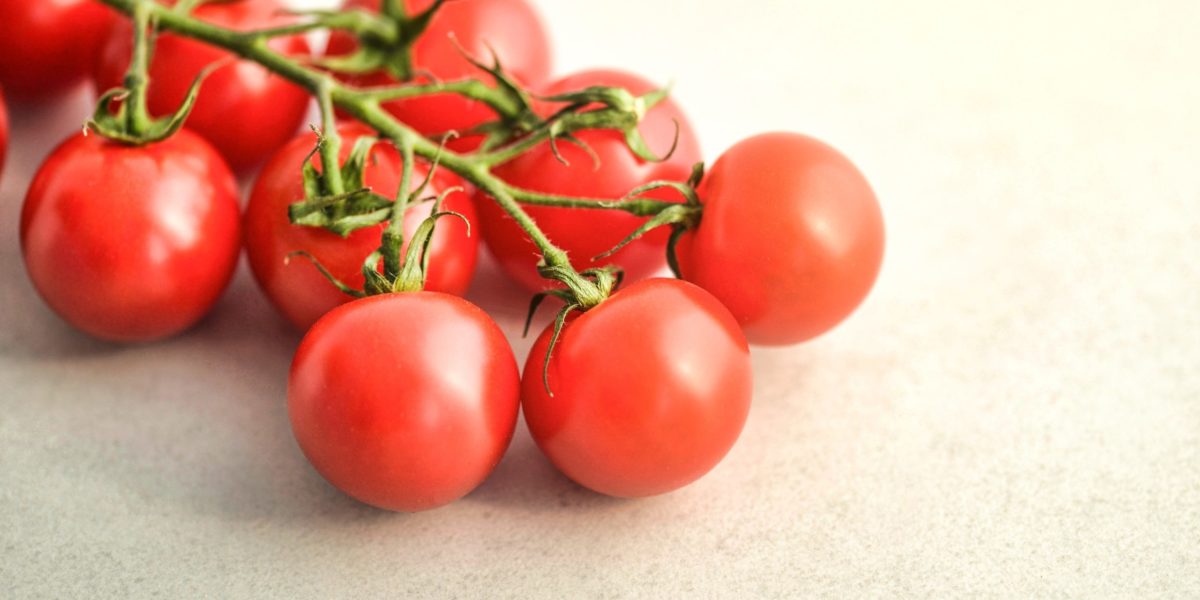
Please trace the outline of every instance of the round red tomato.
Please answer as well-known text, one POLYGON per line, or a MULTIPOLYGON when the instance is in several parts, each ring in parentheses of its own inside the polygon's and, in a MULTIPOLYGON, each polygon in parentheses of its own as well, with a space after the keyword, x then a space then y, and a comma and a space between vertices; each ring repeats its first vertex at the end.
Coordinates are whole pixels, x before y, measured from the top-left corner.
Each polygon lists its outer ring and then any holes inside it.
POLYGON ((116 15, 96 0, 0 0, 0 82, 14 98, 29 100, 43 99, 62 92, 83 81, 92 65, 93 58, 116 15))
POLYGON ((672 279, 649 279, 625 288, 595 308, 567 322, 552 353, 548 373, 552 396, 545 391, 543 366, 553 326, 547 328, 534 345, 525 367, 522 383, 522 406, 531 435, 552 463, 572 480, 597 492, 620 497, 641 497, 673 491, 705 475, 725 456, 739 436, 748 414, 752 391, 751 363, 747 343, 734 318, 714 297, 692 284, 672 279))
POLYGON ((190 327, 209 312, 233 275, 240 247, 236 180, 214 149, 200 137, 183 130, 166 141, 138 147, 115 144, 96 135, 75 135, 54 151, 37 172, 28 191, 21 218, 21 241, 26 267, 33 284, 49 306, 73 326, 96 337, 114 341, 147 341, 170 336, 190 327))
MULTIPOLYGON (((341 281, 357 289, 363 286, 362 266, 366 258, 380 246, 384 225, 360 229, 345 239, 324 229, 292 225, 288 217, 288 205, 304 199, 301 165, 314 146, 313 135, 304 135, 296 138, 277 153, 259 175, 245 213, 244 224, 247 253, 254 275, 270 300, 298 328, 305 330, 328 311, 353 299, 333 286, 309 260, 300 257, 286 258, 294 251, 307 251, 341 281)), ((430 248, 430 265, 426 283, 427 290, 460 295, 466 292, 474 275, 479 243, 460 219, 445 218, 439 221, 430 248)), ((380 194, 394 198, 400 183, 403 161, 393 146, 383 143, 375 145, 365 173, 365 183, 380 194)), ((474 206, 467 193, 457 192, 449 195, 443 205, 443 209, 459 212, 473 222, 475 218, 474 206)), ((431 212, 432 202, 410 206, 405 219, 406 241, 431 212)), ((444 169, 440 169, 426 192, 432 196, 461 184, 458 178, 444 169)), ((367 133, 365 128, 343 126, 343 159, 356 140, 367 133)), ((423 163, 415 167, 414 186, 424 179, 428 169, 423 163)))
MULTIPOLYGON (((445 4, 435 16, 429 27, 412 49, 414 69, 419 73, 428 73, 442 81, 452 81, 470 77, 487 79, 488 75, 467 61, 452 39, 451 34, 468 54, 491 63, 490 45, 500 58, 507 72, 524 85, 539 86, 550 77, 552 64, 550 42, 537 10, 526 0, 458 0, 445 4)), ((497 116, 485 105, 450 93, 387 103, 386 107, 391 113, 423 134, 434 135, 453 130, 462 133, 482 123, 494 120, 497 116)), ((331 38, 327 53, 332 56, 348 54, 355 48, 355 40, 348 35, 335 33, 331 38)), ((395 82, 388 75, 380 74, 347 79, 363 86, 387 85, 395 82)), ((464 137, 451 141, 450 148, 464 151, 478 147, 480 137, 464 137)), ((348 0, 346 7, 377 11, 381 0, 348 0)), ((432 0, 405 0, 410 15, 426 9, 432 4, 432 0)))
MULTIPOLYGON (((186 126, 209 140, 235 169, 242 170, 258 164, 293 136, 302 123, 311 99, 303 89, 253 63, 233 61, 212 73, 204 84, 186 126)), ((183 101, 195 77, 208 65, 229 58, 229 53, 209 45, 165 32, 158 37, 149 71, 148 108, 154 116, 173 114, 183 101)), ((192 12, 194 16, 209 23, 237 30, 257 29, 291 22, 276 0, 240 0, 231 2, 204 4, 192 12)), ((128 20, 122 20, 102 46, 95 75, 97 87, 102 91, 121 85, 132 51, 132 29, 128 20)), ((276 51, 295 56, 310 54, 310 48, 302 36, 275 38, 270 44, 276 51)))
POLYGON ((751 343, 770 345, 794 344, 820 335, 845 319, 866 297, 878 275, 884 251, 885 236, 882 212, 872 189, 860 171, 842 154, 820 141, 799 134, 769 133, 744 140, 727 151, 713 166, 698 190, 705 209, 699 227, 681 238, 677 251, 683 277, 706 289, 722 301, 738 319, 751 343))
POLYGON ((419 292, 368 297, 337 308, 318 321, 302 340, 292 365, 288 393, 289 412, 293 433, 306 457, 325 479, 355 499, 385 509, 410 512, 434 508, 461 498, 480 484, 500 461, 512 437, 518 413, 519 379, 515 358, 502 332, 482 310, 459 297, 433 292, 419 292))
MULTIPOLYGON (((655 163, 640 159, 629 150, 620 132, 593 130, 575 134, 598 154, 599 168, 584 150, 568 142, 557 143, 569 166, 557 160, 548 142, 496 169, 496 174, 514 186, 542 192, 581 197, 617 199, 638 187, 656 180, 687 181, 694 164, 702 160, 698 140, 681 109, 669 98, 648 112, 639 128, 653 150, 662 154, 671 148, 678 122, 680 134, 677 151, 666 161, 655 163)), ((578 270, 616 264, 624 269, 627 282, 646 278, 665 266, 666 230, 657 230, 632 243, 613 256, 595 262, 592 258, 614 247, 647 220, 623 212, 528 206, 524 207, 553 242, 567 252, 578 270)), ((485 241, 504 271, 531 290, 543 290, 553 284, 537 275, 538 250, 521 229, 488 197, 482 196, 478 204, 485 241)), ((634 75, 612 71, 587 71, 562 79, 542 92, 547 96, 597 85, 623 87, 640 96, 659 87, 634 75)), ((676 192, 659 190, 645 195, 665 200, 681 200, 676 192)))

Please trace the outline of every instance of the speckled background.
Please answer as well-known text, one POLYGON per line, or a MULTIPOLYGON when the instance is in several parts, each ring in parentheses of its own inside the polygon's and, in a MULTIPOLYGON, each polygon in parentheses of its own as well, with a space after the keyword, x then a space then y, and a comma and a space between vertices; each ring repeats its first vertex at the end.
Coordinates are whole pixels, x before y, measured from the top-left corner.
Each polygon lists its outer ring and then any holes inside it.
MULTIPOLYGON (((24 277, 15 230, 22 194, 33 170, 55 141, 79 127, 88 109, 83 95, 58 105, 14 108, 14 137, 0 205, 0 597, 292 597, 351 598, 452 597, 1200 597, 1200 116, 1200 4, 1190 1, 1012 1, 680 2, 637 0, 586 3, 540 1, 558 39, 561 69, 622 64, 661 80, 673 78, 712 158, 739 137, 769 129, 800 130, 826 138, 857 160, 876 186, 889 221, 890 247, 882 279, 866 306, 838 332, 803 347, 755 352, 757 387, 750 421, 738 446, 712 475, 677 493, 641 501, 616 501, 585 492, 554 472, 521 429, 506 460, 480 490, 448 508, 415 515, 388 514, 358 505, 326 485, 306 464, 289 435, 284 404, 286 371, 298 337, 275 317, 244 272, 203 326, 167 344, 124 348, 94 343, 71 331, 43 308, 24 277)), ((471 296, 498 316, 521 356, 529 346, 516 333, 526 299, 486 269, 471 296)))

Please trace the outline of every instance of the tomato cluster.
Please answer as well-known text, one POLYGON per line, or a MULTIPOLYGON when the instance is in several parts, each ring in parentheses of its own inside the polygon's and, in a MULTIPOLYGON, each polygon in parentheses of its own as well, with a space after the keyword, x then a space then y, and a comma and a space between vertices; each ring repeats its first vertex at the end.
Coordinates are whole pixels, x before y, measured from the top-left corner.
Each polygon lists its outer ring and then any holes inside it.
MULTIPOLYGON (((288 389, 289 414, 298 446, 321 475, 351 496, 387 510, 412 511, 442 506, 471 492, 503 458, 521 411, 540 450, 567 477, 596 492, 625 498, 662 494, 689 484, 714 468, 736 443, 749 414, 752 392, 750 345, 788 345, 815 338, 845 320, 866 297, 879 273, 884 249, 883 215, 869 183, 847 158, 818 139, 776 132, 746 139, 725 152, 706 173, 695 168, 703 157, 694 128, 672 98, 641 106, 631 129, 582 128, 566 139, 538 138, 510 159, 469 169, 491 149, 487 125, 501 122, 494 106, 446 91, 384 102, 385 111, 420 135, 438 139, 448 130, 465 133, 449 143, 459 167, 446 168, 375 137, 380 129, 348 120, 318 135, 298 132, 312 99, 300 86, 222 48, 167 31, 156 38, 146 86, 127 76, 136 39, 129 21, 91 0, 0 4, 0 85, 20 99, 48 98, 90 76, 98 91, 130 84, 116 115, 144 106, 148 118, 166 117, 190 102, 192 80, 211 69, 183 129, 161 139, 140 139, 136 118, 123 122, 133 137, 74 134, 45 160, 28 190, 19 229, 28 275, 48 306, 79 330, 116 342, 146 342, 177 334, 207 315, 228 283, 244 246, 257 283, 280 313, 306 334, 294 358, 288 389), (513 282, 568 303, 534 343, 522 373, 500 329, 484 311, 463 299, 475 273, 481 239, 513 282), (543 250, 501 201, 506 187, 547 198, 571 198, 582 206, 526 205, 523 210, 601 294, 588 301, 548 276, 543 250), (339 220, 352 196, 389 216, 349 230, 302 226, 293 210, 303 205, 339 220), (685 216, 629 239, 654 216, 622 209, 622 199, 635 190, 665 213, 676 208, 685 216), (355 187, 321 196, 330 163, 343 165, 355 187), (263 161, 241 214, 235 172, 249 173, 263 161), (406 258, 402 272, 380 257, 397 231, 405 242, 387 251, 406 258), (601 284, 615 271, 624 277, 614 291, 601 284), (670 261, 680 279, 659 277, 670 261), (335 130, 340 145, 322 149, 335 130)), ((437 7, 419 37, 394 49, 406 28, 371 37, 339 28, 321 56, 294 29, 270 38, 269 47, 291 65, 323 65, 351 86, 396 86, 401 72, 424 83, 480 78, 479 57, 495 51, 504 72, 492 71, 491 85, 524 90, 528 119, 550 124, 577 91, 615 89, 643 98, 657 91, 654 83, 620 70, 592 70, 554 78, 548 32, 528 0, 460 0, 437 7), (405 68, 337 69, 338 60, 391 53, 405 68)), ((232 31, 255 31, 292 22, 275 0, 237 0, 194 7, 190 18, 232 31)), ((348 7, 403 20, 435 6, 434 0, 409 0, 387 8, 378 0, 349 0, 348 7)), ((4 97, 0 94, 0 166, 8 143, 4 97)), ((578 113, 603 108, 592 96, 565 109, 578 113)), ((514 146, 535 132, 511 124, 514 146)))

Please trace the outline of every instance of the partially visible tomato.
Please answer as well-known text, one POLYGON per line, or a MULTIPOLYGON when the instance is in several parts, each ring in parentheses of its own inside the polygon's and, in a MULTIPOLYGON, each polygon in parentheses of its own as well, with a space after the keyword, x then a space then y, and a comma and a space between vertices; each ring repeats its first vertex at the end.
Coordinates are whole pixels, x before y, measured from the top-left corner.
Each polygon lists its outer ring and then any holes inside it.
POLYGON ((139 147, 118 144, 94 135, 74 135, 49 156, 35 175, 25 200, 21 220, 21 241, 27 273, 48 306, 76 328, 102 339, 125 342, 147 341, 167 337, 190 327, 210 311, 233 275, 240 247, 236 180, 215 150, 201 138, 185 130, 164 141, 139 147))
POLYGON ((692 284, 672 279, 651 279, 626 287, 595 308, 567 322, 551 355, 548 384, 554 395, 547 394, 542 369, 554 325, 549 326, 534 344, 522 377, 522 406, 531 434, 551 462, 569 478, 597 492, 620 497, 641 497, 669 492, 690 483, 707 473, 727 454, 739 436, 748 414, 753 387, 748 345, 734 318, 714 297, 692 284))
POLYGON ((0 174, 2 174, 6 156, 8 137, 8 117, 6 104, 2 88, 0 88, 0 174))
MULTIPOLYGON (((584 150, 568 142, 558 142, 558 148, 570 165, 560 163, 547 142, 495 170, 497 175, 517 187, 554 194, 616 200, 641 185, 658 180, 687 181, 693 165, 702 159, 697 137, 681 109, 669 98, 648 112, 639 128, 653 150, 665 154, 671 147, 678 122, 680 135, 677 150, 665 161, 656 163, 642 160, 630 151, 621 132, 594 130, 580 132, 575 136, 596 151, 599 167, 584 150)), ((614 247, 647 220, 623 212, 528 206, 524 207, 553 242, 568 252, 576 268, 580 270, 614 264, 624 268, 627 282, 646 278, 665 266, 666 230, 657 230, 632 243, 613 256, 595 262, 592 258, 614 247)), ((539 276, 535 267, 540 259, 536 248, 511 218, 489 197, 481 196, 478 203, 485 240, 506 274, 533 291, 545 289, 552 284, 539 276)), ((547 96, 597 85, 623 87, 640 96, 659 87, 637 76, 614 71, 586 71, 560 80, 541 92, 547 96)), ((645 195, 665 200, 681 200, 676 192, 659 190, 645 195)))
POLYGON ((841 153, 820 141, 799 134, 771 133, 746 139, 729 149, 713 166, 698 190, 705 209, 699 227, 682 237, 677 250, 683 277, 706 289, 722 301, 738 319, 751 343, 769 345, 795 344, 824 333, 845 319, 864 300, 877 278, 883 258, 885 235, 882 213, 874 192, 860 171, 841 153))
MULTIPOLYGON (((260 163, 292 137, 303 122, 311 99, 305 90, 251 62, 231 61, 211 74, 202 87, 197 102, 186 126, 209 140, 235 169, 242 170, 260 163)), ((150 67, 150 82, 147 99, 149 109, 155 117, 171 114, 178 109, 195 77, 207 66, 232 57, 227 51, 174 34, 164 33, 158 37, 150 67)), ((282 5, 275 0, 236 0, 231 2, 203 4, 192 12, 194 16, 209 23, 237 30, 259 29, 291 22, 282 5)), ((123 20, 114 29, 101 49, 95 75, 96 86, 101 91, 120 86, 132 53, 132 29, 128 20, 123 20)), ((312 53, 303 36, 278 37, 270 42, 272 48, 287 55, 302 56, 312 53)))
POLYGON ((96 0, 2 0, 0 4, 0 82, 15 100, 36 100, 48 98, 84 81, 97 51, 115 18, 115 13, 96 0))
MULTIPOLYGON (((487 79, 488 75, 469 63, 455 44, 455 40, 469 54, 487 62, 491 60, 491 48, 495 49, 507 72, 524 85, 540 86, 549 78, 552 66, 551 46, 547 32, 535 7, 526 0, 457 0, 445 4, 435 16, 429 27, 412 49, 414 68, 420 73, 427 73, 443 81, 453 81, 470 77, 487 79)), ((451 94, 440 94, 419 98, 391 102, 385 105, 391 113, 423 134, 434 135, 453 130, 462 133, 482 123, 495 120, 495 114, 484 104, 451 94)), ((334 56, 348 54, 356 47, 352 36, 335 32, 331 37, 327 54, 334 56)), ((347 80, 363 86, 375 86, 395 83, 388 75, 381 73, 347 80)), ((465 136, 449 142, 452 149, 464 151, 476 148, 483 138, 465 136)), ((382 0, 348 0, 346 7, 378 11, 382 0)), ((433 0, 407 0, 405 4, 410 14, 427 9, 433 0)))
POLYGON ((337 308, 318 321, 303 339, 293 360, 288 389, 289 414, 295 438, 311 464, 331 484, 360 501, 385 509, 410 512, 435 508, 460 498, 482 483, 500 461, 513 435, 518 413, 519 377, 515 360, 504 334, 484 311, 459 297, 433 292, 420 292, 368 297, 337 308))
MULTIPOLYGON (((366 258, 379 247, 385 224, 361 229, 344 238, 323 229, 292 225, 288 218, 288 206, 304 198, 301 165, 316 143, 311 135, 301 135, 281 149, 264 168, 257 180, 245 213, 244 222, 248 258, 256 279, 272 303, 299 329, 305 330, 328 311, 353 299, 333 286, 308 259, 287 256, 299 250, 308 252, 341 281, 359 289, 365 283, 361 269, 366 258)), ((465 293, 473 278, 478 252, 478 239, 470 235, 466 224, 458 219, 446 218, 439 222, 430 247, 430 262, 426 290, 460 295, 465 293)), ((365 174, 365 184, 384 196, 394 197, 400 185, 402 159, 394 147, 381 142, 374 147, 365 174)), ((461 213, 470 221, 475 221, 474 205, 467 194, 455 191, 446 198, 443 208, 461 213)), ((431 202, 410 206, 404 222, 407 241, 433 208, 431 202)), ((433 196, 461 184, 457 176, 440 168, 426 193, 433 196)), ((355 141, 368 133, 363 126, 342 126, 344 159, 355 141)), ((424 179, 429 168, 424 163, 415 165, 414 186, 424 179)), ((318 157, 310 159, 317 165, 318 157)))

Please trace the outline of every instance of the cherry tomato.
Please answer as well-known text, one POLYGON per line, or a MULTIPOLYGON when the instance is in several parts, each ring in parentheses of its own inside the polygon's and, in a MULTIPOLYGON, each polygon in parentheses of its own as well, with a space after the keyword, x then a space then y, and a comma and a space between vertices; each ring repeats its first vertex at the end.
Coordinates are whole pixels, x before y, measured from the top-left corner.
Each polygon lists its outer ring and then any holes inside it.
POLYGON ((4 97, 3 90, 0 88, 0 173, 2 173, 5 162, 8 138, 8 118, 6 104, 4 97))
MULTIPOLYGON (((384 225, 361 229, 344 238, 323 229, 291 225, 288 218, 288 205, 304 199, 301 165, 316 143, 310 134, 298 137, 279 151, 265 167, 257 180, 245 213, 244 222, 248 258, 256 279, 273 304, 299 329, 306 330, 326 312, 353 299, 333 286, 308 259, 287 256, 296 251, 307 251, 342 282, 360 289, 364 282, 361 269, 366 258, 379 247, 384 225)), ((460 295, 466 292, 474 275, 478 252, 478 239, 471 236, 465 223, 458 219, 446 218, 439 221, 430 248, 430 265, 426 283, 427 290, 460 295)), ((382 143, 375 146, 365 174, 365 184, 387 197, 394 197, 400 185, 402 160, 394 147, 382 143)), ((471 222, 475 219, 474 207, 468 194, 457 192, 446 197, 443 208, 461 213, 471 222)), ((421 222, 430 214, 432 203, 411 206, 405 218, 406 239, 410 239, 421 222)), ((426 192, 432 196, 461 184, 458 178, 444 169, 440 169, 426 192)), ((355 140, 367 133, 362 126, 342 126, 344 159, 355 140)), ((414 168, 414 186, 424 179, 428 169, 423 163, 414 168)))
POLYGON ((115 18, 115 13, 95 0, 0 0, 0 81, 13 98, 27 100, 44 99, 60 93, 84 81, 92 64, 93 58, 115 18))
MULTIPOLYGON (((301 88, 249 61, 231 61, 211 74, 202 86, 198 100, 187 122, 187 127, 200 134, 213 144, 235 169, 244 170, 261 162, 293 136, 302 123, 309 105, 309 95, 301 88)), ((230 58, 229 53, 206 44, 168 33, 158 36, 150 68, 150 84, 147 98, 149 110, 156 116, 172 114, 178 109, 194 79, 206 66, 230 58)), ((258 29, 290 22, 281 4, 274 0, 241 0, 232 2, 204 4, 193 11, 193 16, 213 24, 238 30, 258 29)), ((132 49, 132 29, 128 20, 123 20, 113 30, 101 50, 95 77, 98 90, 106 90, 120 85, 128 67, 132 49)), ((277 51, 294 56, 310 54, 309 44, 301 35, 274 39, 270 46, 277 51)))
MULTIPOLYGON (((656 163, 641 160, 629 150, 621 133, 593 130, 575 134, 598 154, 599 168, 585 151, 569 142, 558 142, 560 152, 570 164, 566 166, 555 157, 548 142, 496 169, 496 174, 517 187, 555 194, 617 200, 637 187, 656 180, 687 181, 693 165, 702 159, 697 138, 681 109, 670 98, 649 111, 639 128, 653 150, 665 154, 671 147, 678 122, 680 134, 677 150, 667 161, 656 163)), ((595 262, 592 258, 616 246, 646 220, 623 212, 528 206, 524 207, 553 242, 568 252, 577 270, 616 264, 625 270, 626 282, 646 278, 665 266, 666 230, 657 230, 632 243, 613 256, 595 262)), ((478 204, 485 241, 505 273, 534 292, 553 285, 538 275, 536 266, 540 258, 536 248, 519 227, 490 198, 482 196, 478 204)), ((640 96, 659 87, 634 75, 611 71, 587 71, 562 79, 542 92, 546 96, 596 85, 623 87, 640 96)), ((666 200, 680 200, 677 193, 659 190, 645 195, 666 200)))
POLYGON ((434 508, 461 498, 480 484, 499 462, 512 437, 518 413, 519 379, 515 359, 501 330, 481 309, 458 297, 434 292, 420 292, 368 297, 337 308, 318 321, 302 340, 292 365, 288 393, 289 412, 294 435, 308 460, 326 480, 352 497, 383 509, 410 512, 434 508))
POLYGON ((752 391, 751 366, 747 343, 734 318, 714 297, 692 284, 672 279, 648 279, 621 290, 597 307, 567 322, 551 355, 549 371, 550 396, 544 386, 543 367, 553 324, 536 341, 526 364, 522 384, 522 407, 532 436, 551 462, 572 480, 595 491, 619 497, 639 497, 666 493, 688 484, 710 471, 728 452, 740 434, 748 414, 752 391))
MULTIPOLYGON (((445 4, 435 16, 429 27, 412 49, 414 69, 443 81, 452 81, 470 77, 487 79, 488 75, 468 62, 451 37, 470 55, 490 63, 492 46, 500 58, 507 72, 524 85, 540 86, 550 77, 552 63, 549 37, 536 8, 526 0, 459 0, 445 4)), ((482 123, 495 120, 496 116, 486 105, 452 94, 442 94, 387 103, 386 108, 402 121, 426 135, 436 135, 452 130, 462 133, 482 123)), ((345 33, 333 33, 327 53, 332 56, 348 54, 355 48, 355 40, 345 33)), ((347 79, 362 86, 377 86, 395 83, 388 75, 379 74, 347 79)), ((463 151, 474 149, 481 143, 482 137, 465 136, 449 142, 452 149, 463 151)), ((348 0, 346 7, 378 11, 381 0, 348 0)), ((410 14, 427 9, 433 0, 407 0, 405 4, 410 14)))
POLYGON ((872 288, 881 266, 885 242, 883 217, 875 195, 861 172, 841 153, 820 141, 799 134, 771 133, 746 139, 729 149, 714 165, 699 188, 704 212, 699 228, 683 236, 677 248, 682 275, 717 296, 738 319, 752 344, 785 345, 808 340, 834 327, 852 313, 872 288))
POLYGON ((170 336, 191 326, 208 313, 233 275, 240 247, 236 180, 214 149, 200 137, 183 130, 166 141, 138 147, 112 143, 96 135, 75 135, 54 151, 37 172, 26 197, 21 219, 21 241, 26 267, 33 284, 50 307, 73 326, 98 338, 126 342, 147 341, 170 336))

